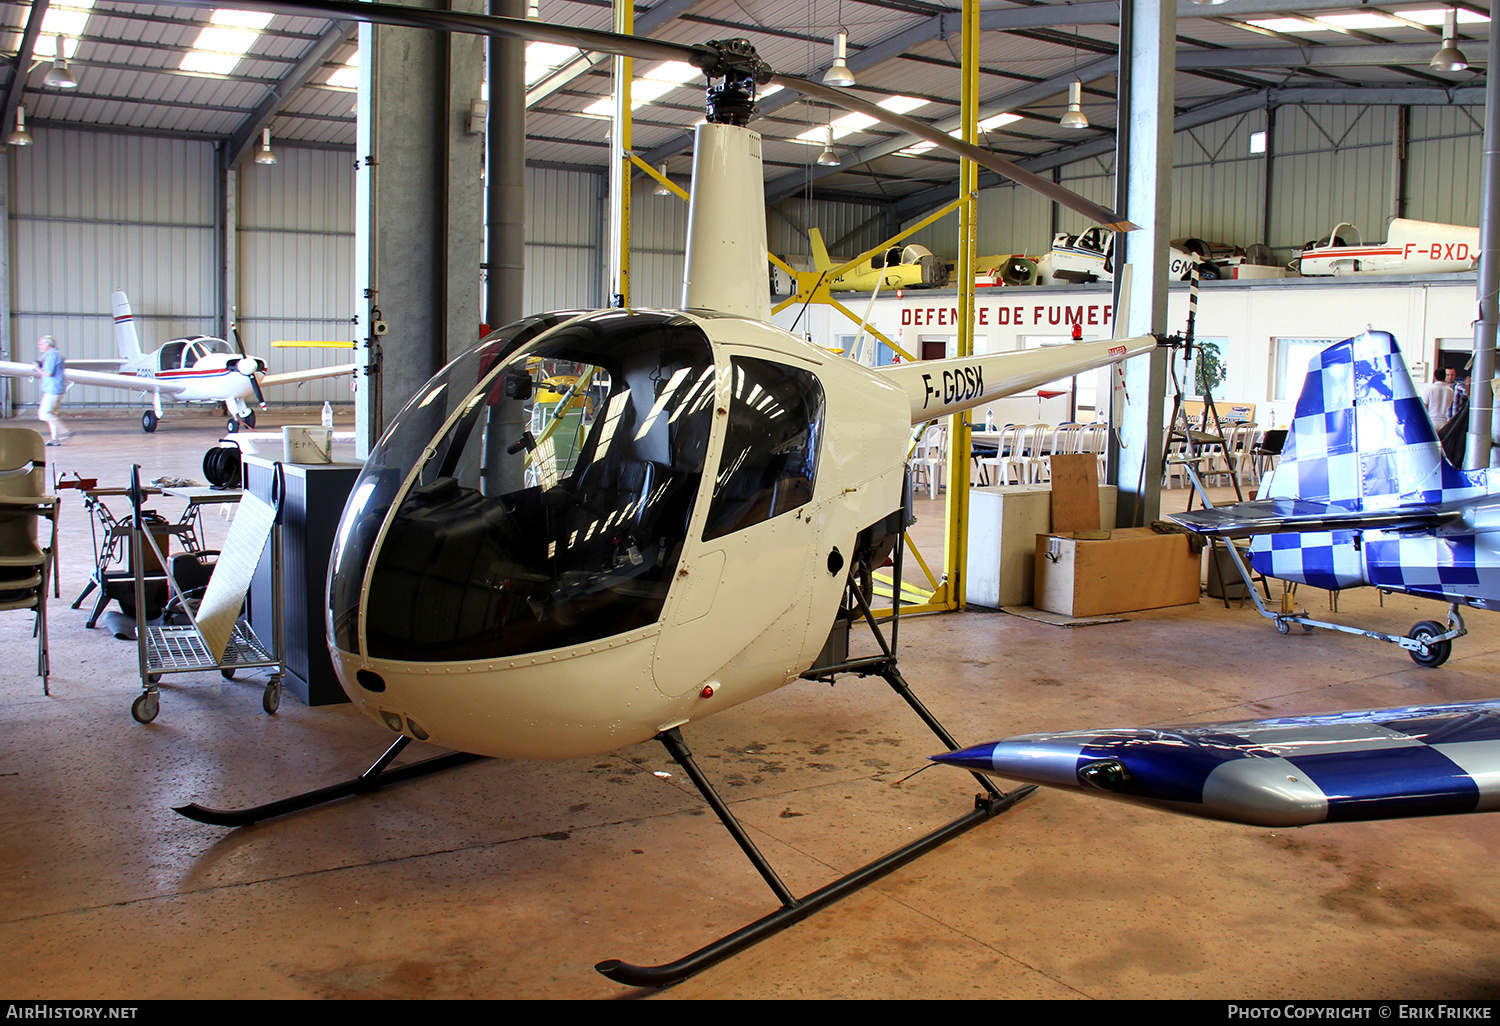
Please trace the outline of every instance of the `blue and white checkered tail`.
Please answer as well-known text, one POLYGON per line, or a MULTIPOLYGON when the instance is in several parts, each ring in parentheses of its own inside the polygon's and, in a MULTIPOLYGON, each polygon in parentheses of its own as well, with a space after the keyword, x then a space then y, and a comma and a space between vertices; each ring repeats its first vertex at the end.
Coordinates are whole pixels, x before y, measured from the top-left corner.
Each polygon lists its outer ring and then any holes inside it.
MULTIPOLYGON (((1434 429, 1392 334, 1372 331, 1326 348, 1311 363, 1279 463, 1262 492, 1262 498, 1293 498, 1336 505, 1352 512, 1391 509, 1410 504, 1435 504, 1487 494, 1485 471, 1458 471, 1444 459, 1434 429)), ((1411 590, 1409 582, 1382 580, 1384 564, 1400 579, 1401 552, 1379 552, 1380 547, 1404 544, 1395 538, 1383 542, 1371 535, 1356 549, 1354 531, 1273 534, 1255 539, 1251 548, 1252 565, 1266 575, 1329 589, 1369 584, 1411 590)))

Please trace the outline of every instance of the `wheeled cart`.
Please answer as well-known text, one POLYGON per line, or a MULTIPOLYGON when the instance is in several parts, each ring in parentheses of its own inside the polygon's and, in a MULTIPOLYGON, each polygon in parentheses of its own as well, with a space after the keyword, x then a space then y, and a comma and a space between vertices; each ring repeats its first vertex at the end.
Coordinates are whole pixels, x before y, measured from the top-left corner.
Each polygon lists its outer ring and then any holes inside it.
MULTIPOLYGON (((237 670, 270 667, 274 670, 263 692, 262 707, 268 715, 279 708, 285 671, 280 566, 279 509, 273 509, 269 537, 269 558, 272 563, 273 636, 269 647, 259 638, 242 615, 237 618, 221 658, 209 648, 200 625, 197 596, 180 586, 168 560, 142 516, 141 503, 144 494, 139 482, 139 466, 132 467, 130 494, 133 512, 131 531, 131 558, 135 592, 138 662, 142 692, 131 705, 131 716, 140 723, 151 723, 160 712, 159 684, 165 674, 217 670, 226 679, 233 679, 237 670), (145 597, 147 578, 146 552, 148 547, 166 574, 171 594, 170 615, 163 615, 161 625, 147 623, 145 597), (168 623, 183 617, 188 623, 168 623)), ((254 552, 260 554, 260 542, 255 543, 254 552)), ((222 557, 215 574, 225 565, 222 557)), ((229 542, 236 541, 233 529, 229 542)))
MULTIPOLYGON (((1468 634, 1458 603, 1450 603, 1445 624, 1430 619, 1415 623, 1406 636, 1319 620, 1309 616, 1305 610, 1294 612, 1290 606, 1291 591, 1284 595, 1281 609, 1270 609, 1257 590, 1251 572, 1240 550, 1232 540, 1224 540, 1228 555, 1261 616, 1273 620, 1277 631, 1283 635, 1289 634, 1293 623, 1300 625, 1303 631, 1309 633, 1318 628, 1367 637, 1396 645, 1404 650, 1416 664, 1426 667, 1438 667, 1450 658, 1453 640, 1468 634)), ((1205 508, 1212 508, 1205 487, 1192 467, 1184 464, 1185 469, 1205 508)))

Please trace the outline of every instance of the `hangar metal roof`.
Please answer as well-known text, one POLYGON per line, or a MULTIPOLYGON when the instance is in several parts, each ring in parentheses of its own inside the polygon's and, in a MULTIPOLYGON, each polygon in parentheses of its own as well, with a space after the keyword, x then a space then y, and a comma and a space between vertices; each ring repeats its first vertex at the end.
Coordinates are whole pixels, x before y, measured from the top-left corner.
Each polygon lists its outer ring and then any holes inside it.
MULTIPOLYGON (((235 163, 253 149, 265 126, 280 140, 352 148, 355 137, 354 91, 328 82, 358 48, 353 23, 278 13, 229 72, 216 75, 179 68, 213 12, 186 7, 105 0, 0 1, 0 46, 7 56, 5 125, 23 103, 29 123, 226 140, 235 163), (64 54, 79 86, 65 90, 46 85, 56 41, 49 38, 47 15, 83 7, 87 13, 64 54)), ((1175 113, 1179 129, 1266 107, 1299 103, 1402 104, 1482 104, 1489 2, 1424 0, 1370 4, 1337 0, 1236 0, 1203 6, 1185 1, 1178 5, 1175 113), (1458 45, 1477 66, 1459 72, 1433 71, 1427 64, 1440 44, 1442 14, 1450 6, 1459 11, 1458 45)), ((897 94, 920 102, 909 114, 949 130, 960 114, 957 4, 910 0, 655 0, 636 6, 636 33, 683 43, 742 35, 781 73, 819 79, 831 61, 834 34, 845 28, 858 92, 875 102, 897 94)), ((1038 171, 1111 147, 1117 109, 1118 5, 1112 0, 982 0, 980 116, 1020 115, 984 135, 987 146, 1038 171), (1083 82, 1088 129, 1066 129, 1058 124, 1074 76, 1083 82)), ((841 116, 842 112, 784 91, 761 100, 768 198, 804 191, 890 200, 954 180, 957 163, 938 152, 904 153, 916 140, 875 125, 838 138, 839 167, 817 166, 826 128, 812 143, 796 138, 841 116)), ((608 62, 577 56, 528 86, 527 159, 536 164, 596 169, 606 163, 609 121, 584 109, 612 90, 608 62)), ((689 83, 635 110, 634 144, 644 160, 686 173, 692 124, 701 117, 701 86, 689 83)), ((608 30, 612 21, 610 0, 540 0, 542 20, 608 30)))

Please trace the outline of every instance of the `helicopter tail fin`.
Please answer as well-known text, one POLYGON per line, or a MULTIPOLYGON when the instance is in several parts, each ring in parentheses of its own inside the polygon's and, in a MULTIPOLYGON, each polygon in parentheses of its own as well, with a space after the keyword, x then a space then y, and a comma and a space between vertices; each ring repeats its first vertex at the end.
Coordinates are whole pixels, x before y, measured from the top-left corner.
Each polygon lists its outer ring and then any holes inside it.
POLYGON ((129 362, 141 357, 141 351, 132 313, 128 299, 123 291, 115 290, 112 294, 112 307, 115 336, 118 354, 123 361, 129 362))

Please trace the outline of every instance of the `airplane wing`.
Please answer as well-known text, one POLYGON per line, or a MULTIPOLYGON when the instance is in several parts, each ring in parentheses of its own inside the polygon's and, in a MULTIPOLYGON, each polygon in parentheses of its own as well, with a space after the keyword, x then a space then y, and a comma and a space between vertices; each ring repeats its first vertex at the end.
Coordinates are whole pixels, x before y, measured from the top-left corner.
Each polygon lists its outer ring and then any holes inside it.
MULTIPOLYGON (((154 378, 89 370, 67 366, 64 371, 64 377, 70 382, 88 385, 126 389, 141 392, 159 392, 165 395, 175 395, 185 391, 186 385, 154 378)), ((36 367, 30 364, 0 361, 0 375, 12 377, 37 377, 41 374, 36 367)))
POLYGON ((1276 498, 1245 502, 1169 515, 1168 519, 1197 534, 1221 538, 1239 538, 1271 533, 1374 529, 1394 530, 1438 527, 1461 519, 1463 511, 1454 507, 1431 504, 1415 504, 1380 510, 1354 510, 1342 505, 1287 498, 1276 498))
POLYGON ((1193 816, 1267 827, 1494 811, 1500 808, 1500 700, 1477 703, 1358 711, 1254 721, 1025 735, 930 757, 935 761, 1016 780, 1063 788, 1193 816))
POLYGON ((259 379, 261 386, 266 387, 297 383, 354 373, 359 367, 355 364, 347 364, 275 374, 267 374, 259 379))

